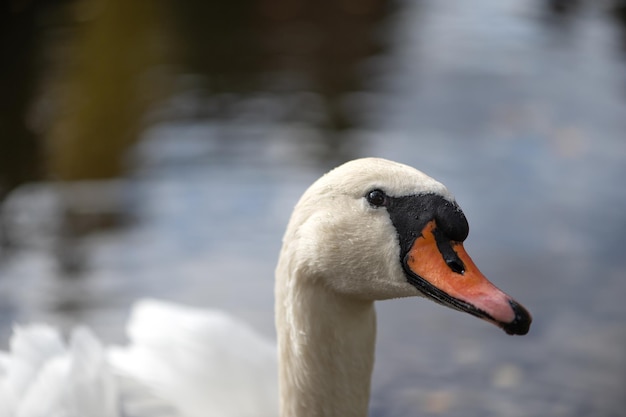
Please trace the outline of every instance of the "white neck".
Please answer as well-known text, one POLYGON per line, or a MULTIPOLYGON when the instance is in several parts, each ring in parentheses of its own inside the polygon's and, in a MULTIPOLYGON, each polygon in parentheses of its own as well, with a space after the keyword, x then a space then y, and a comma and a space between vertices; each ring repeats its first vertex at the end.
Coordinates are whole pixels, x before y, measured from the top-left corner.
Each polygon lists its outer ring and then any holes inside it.
POLYGON ((310 280, 295 279, 279 267, 277 272, 276 299, 276 324, 278 335, 279 355, 280 417, 363 417, 367 415, 370 390, 370 382, 374 359, 376 320, 373 302, 357 300, 327 290, 321 283, 310 280))

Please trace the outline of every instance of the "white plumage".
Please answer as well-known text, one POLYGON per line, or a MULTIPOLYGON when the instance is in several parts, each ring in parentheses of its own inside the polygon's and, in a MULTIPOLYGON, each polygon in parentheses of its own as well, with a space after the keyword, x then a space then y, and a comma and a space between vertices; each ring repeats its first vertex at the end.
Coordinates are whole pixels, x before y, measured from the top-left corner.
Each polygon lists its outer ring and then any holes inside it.
POLYGON ((43 325, 16 327, 10 345, 10 352, 0 355, 0 417, 116 417, 120 416, 241 417, 278 416, 277 368, 275 344, 256 333, 244 323, 220 311, 203 310, 156 300, 141 300, 134 305, 127 328, 129 344, 105 349, 88 328, 81 327, 73 331, 66 345, 56 329, 43 325))
POLYGON ((67 345, 62 340, 57 330, 45 325, 32 325, 23 327, 16 327, 10 345, 10 353, 0 355, 0 417, 76 417, 80 416, 101 417, 119 417, 119 389, 107 360, 105 351, 100 343, 89 330, 83 327, 74 330, 67 345))
POLYGON ((135 305, 127 330, 130 342, 128 347, 110 349, 110 361, 116 369, 142 383, 161 399, 186 417, 250 416, 267 417, 278 415, 277 399, 278 395, 276 372, 277 365, 275 344, 262 337, 242 322, 220 311, 203 310, 152 300, 144 300, 135 305))

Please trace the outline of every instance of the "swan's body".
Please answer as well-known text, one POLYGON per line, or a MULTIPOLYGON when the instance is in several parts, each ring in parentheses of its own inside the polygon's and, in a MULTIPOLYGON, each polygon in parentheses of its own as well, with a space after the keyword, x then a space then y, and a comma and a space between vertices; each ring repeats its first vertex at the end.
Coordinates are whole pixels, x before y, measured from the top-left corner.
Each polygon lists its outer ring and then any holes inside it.
POLYGON ((281 417, 361 417, 367 414, 376 330, 374 300, 420 295, 490 321, 511 334, 526 334, 531 320, 526 310, 487 281, 479 272, 461 245, 468 232, 466 220, 449 191, 440 183, 413 168, 380 159, 352 160, 322 177, 305 192, 296 207, 286 231, 276 273, 276 320, 279 366, 278 379, 280 395, 276 395, 275 350, 244 326, 220 315, 155 303, 140 304, 129 325, 130 346, 104 352, 97 341, 85 330, 77 332, 67 350, 51 329, 29 328, 14 336, 11 353, 0 358, 0 417, 85 416, 85 402, 98 405, 102 417, 153 415, 154 410, 168 410, 164 415, 197 416, 261 416, 278 414, 277 398, 281 417), (38 397, 54 396, 48 403, 60 408, 58 414, 37 413, 38 397), (220 390, 212 391, 211 381, 217 381, 220 390), (89 382, 96 388, 85 389, 89 382))
POLYGON ((104 348, 87 328, 73 330, 67 346, 56 330, 47 325, 33 325, 16 328, 11 341, 11 355, 0 355, 0 417, 269 417, 276 417, 278 413, 278 392, 275 343, 257 334, 245 323, 220 311, 198 309, 156 300, 142 300, 134 304, 127 327, 129 346, 104 348))

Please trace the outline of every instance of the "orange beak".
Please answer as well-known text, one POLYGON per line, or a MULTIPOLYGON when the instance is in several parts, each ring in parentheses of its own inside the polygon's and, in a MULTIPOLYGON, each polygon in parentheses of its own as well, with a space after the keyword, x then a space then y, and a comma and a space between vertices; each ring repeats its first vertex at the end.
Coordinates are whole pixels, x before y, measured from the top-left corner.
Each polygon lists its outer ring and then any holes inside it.
POLYGON ((448 241, 437 229, 436 221, 432 220, 424 228, 420 236, 415 239, 404 260, 404 266, 409 276, 409 281, 428 297, 440 303, 459 310, 464 311, 493 323, 504 329, 509 334, 517 334, 522 335, 527 333, 532 319, 527 310, 491 283, 478 269, 465 250, 461 242, 448 241))

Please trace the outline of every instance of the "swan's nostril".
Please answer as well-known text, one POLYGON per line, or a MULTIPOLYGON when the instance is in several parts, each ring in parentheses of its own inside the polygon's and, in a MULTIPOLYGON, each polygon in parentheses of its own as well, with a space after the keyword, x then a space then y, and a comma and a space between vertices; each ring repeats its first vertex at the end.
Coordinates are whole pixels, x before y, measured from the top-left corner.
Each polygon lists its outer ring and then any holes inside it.
POLYGON ((465 270, 463 265, 459 262, 454 260, 448 260, 446 263, 451 270, 456 273, 463 274, 464 274, 465 270))

